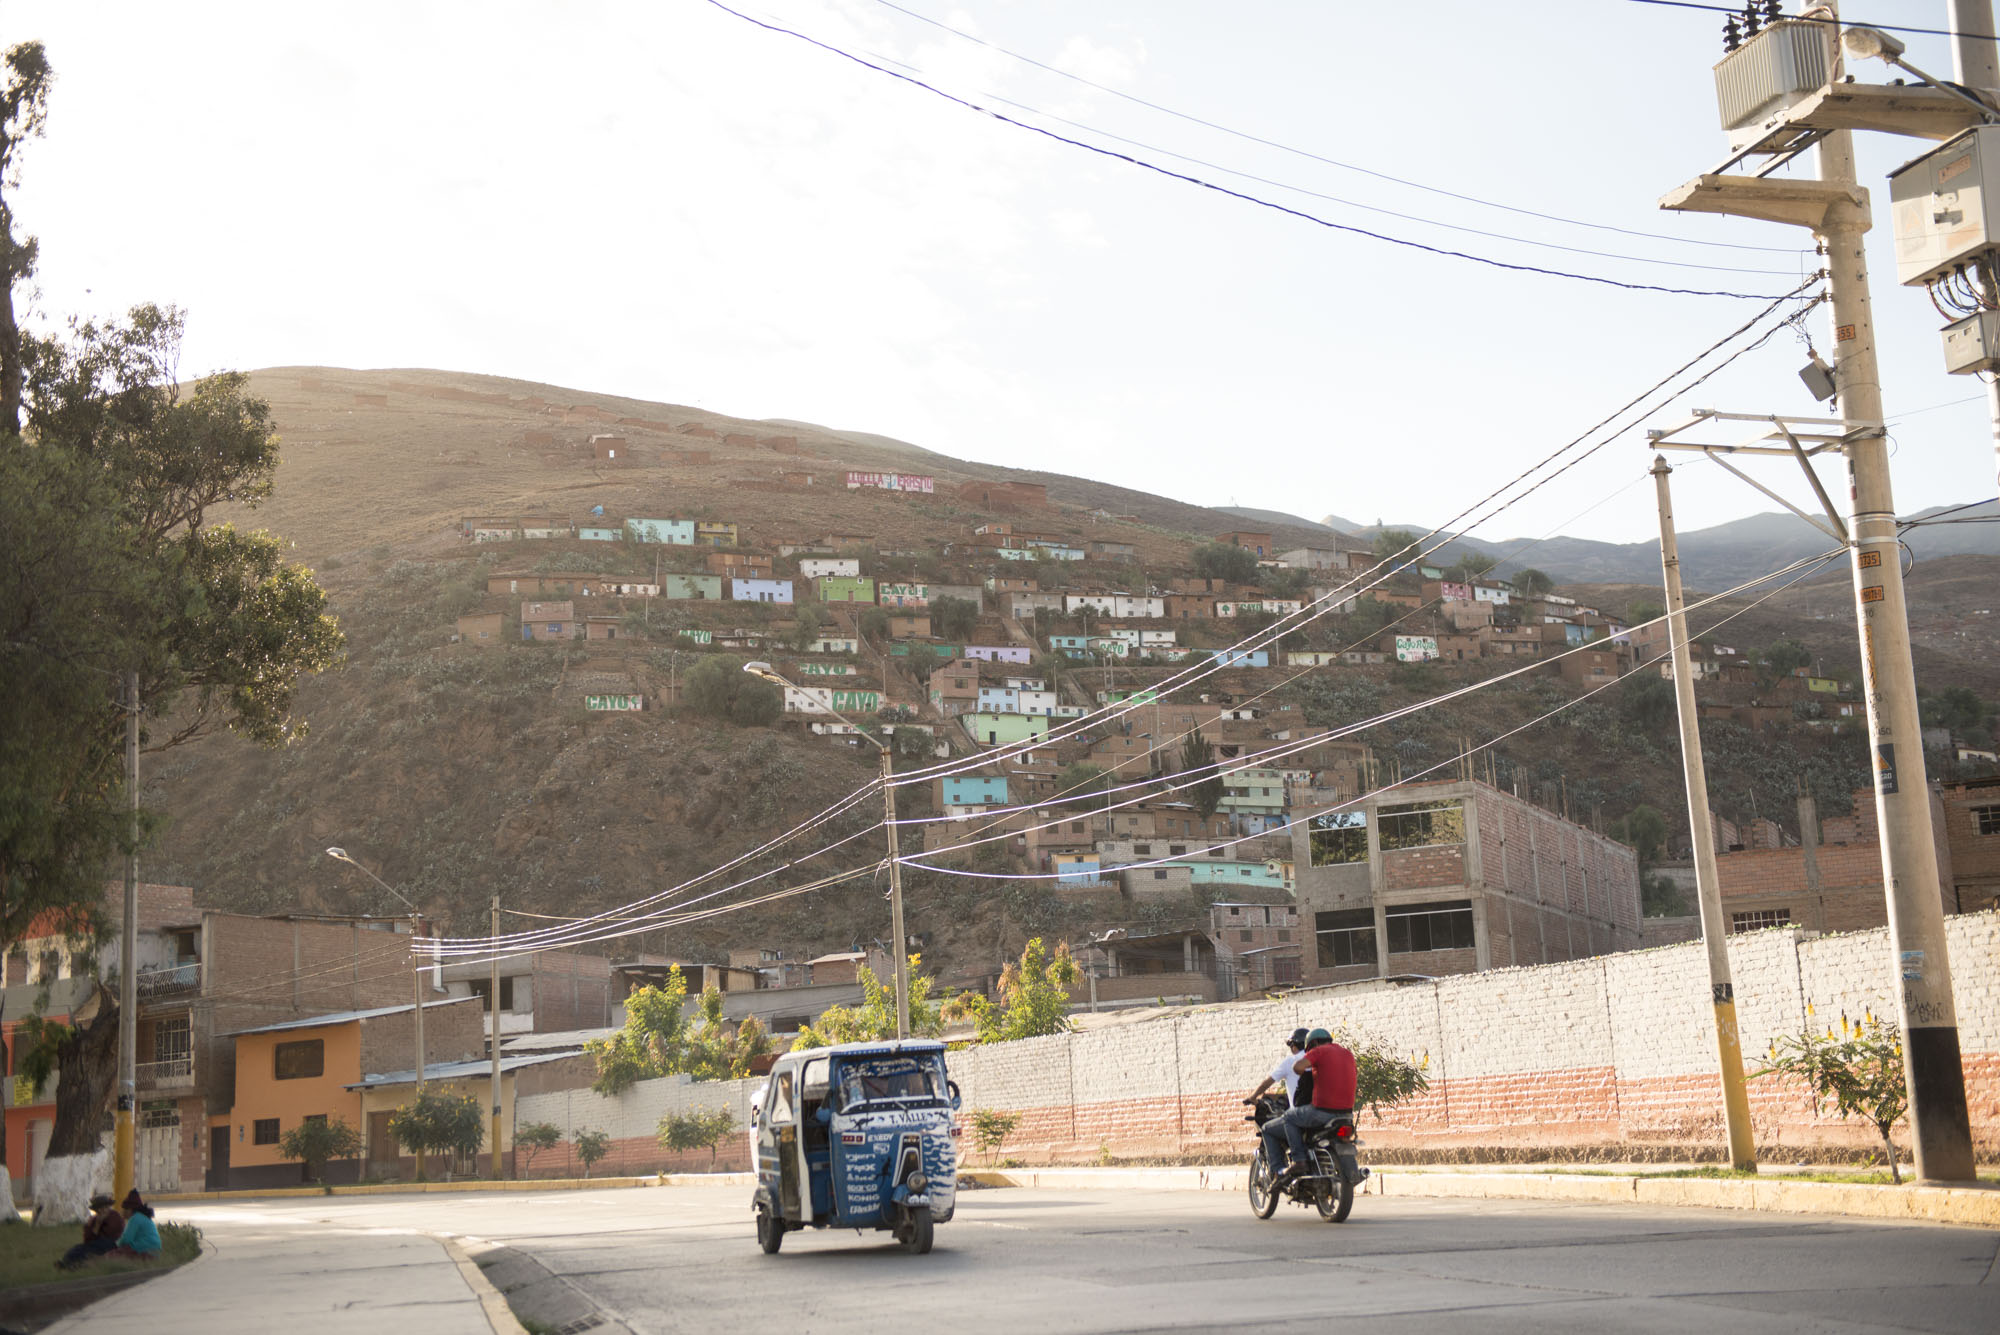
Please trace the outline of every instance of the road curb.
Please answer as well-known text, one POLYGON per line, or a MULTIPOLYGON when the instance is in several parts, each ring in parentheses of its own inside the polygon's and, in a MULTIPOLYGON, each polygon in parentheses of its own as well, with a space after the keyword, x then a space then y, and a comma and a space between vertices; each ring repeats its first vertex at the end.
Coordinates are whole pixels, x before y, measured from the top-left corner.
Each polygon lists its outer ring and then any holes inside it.
POLYGON ((712 1185, 755 1185, 754 1173, 667 1173, 637 1176, 575 1179, 490 1180, 484 1179, 459 1182, 353 1184, 328 1187, 290 1187, 151 1194, 146 1200, 157 1203, 300 1197, 499 1192, 525 1192, 712 1185))
MULTIPOLYGON (((1375 1170, 1364 1186, 1365 1194, 1407 1197, 1511 1199, 1750 1210, 1790 1214, 1820 1214, 2000 1228, 2000 1189, 1984 1187, 1927 1187, 1794 1181, 1781 1178, 1718 1179, 1546 1173, 1441 1171, 1390 1167, 1375 1170)), ((961 1172, 961 1182, 986 1187, 1020 1187, 1059 1190, 1246 1190, 1245 1169, 1189 1167, 1152 1168, 1047 1168, 974 1169, 961 1172)))
POLYGON ((456 1265, 460 1274, 478 1299, 494 1335, 528 1335, 526 1329, 514 1314, 504 1295, 488 1280, 463 1244, 454 1235, 434 1233, 456 1265))

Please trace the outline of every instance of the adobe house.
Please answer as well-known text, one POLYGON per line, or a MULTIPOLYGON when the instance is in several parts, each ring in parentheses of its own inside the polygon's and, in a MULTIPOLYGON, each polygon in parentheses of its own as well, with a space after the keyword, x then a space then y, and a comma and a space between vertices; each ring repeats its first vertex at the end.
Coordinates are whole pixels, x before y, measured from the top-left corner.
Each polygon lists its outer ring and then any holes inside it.
POLYGON ((500 642, 504 629, 504 614, 497 612, 467 614, 457 619, 456 630, 461 642, 489 648, 500 642))
POLYGON ((523 640, 564 640, 578 638, 580 626, 571 601, 549 602, 528 601, 521 605, 521 631, 523 640))

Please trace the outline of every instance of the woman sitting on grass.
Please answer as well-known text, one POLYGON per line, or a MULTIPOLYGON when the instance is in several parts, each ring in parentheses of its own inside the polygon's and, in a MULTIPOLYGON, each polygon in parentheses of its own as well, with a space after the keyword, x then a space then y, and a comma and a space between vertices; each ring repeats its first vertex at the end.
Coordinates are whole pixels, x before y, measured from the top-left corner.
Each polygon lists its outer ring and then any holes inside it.
POLYGON ((128 1192, 122 1204, 126 1222, 113 1255, 150 1260, 158 1257, 162 1249, 161 1238, 154 1221, 154 1208, 145 1203, 136 1187, 128 1192))

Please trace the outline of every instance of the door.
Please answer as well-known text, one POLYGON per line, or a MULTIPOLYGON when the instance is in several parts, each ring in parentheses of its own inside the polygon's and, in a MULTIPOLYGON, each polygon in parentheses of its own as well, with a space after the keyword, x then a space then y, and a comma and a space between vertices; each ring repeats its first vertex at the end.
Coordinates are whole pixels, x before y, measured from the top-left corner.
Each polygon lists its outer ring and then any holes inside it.
POLYGON ((149 1195, 162 1192, 178 1192, 181 1188, 180 1161, 181 1121, 178 1107, 169 1099, 144 1103, 139 1112, 135 1149, 135 1182, 142 1194, 149 1195))
POLYGON ((368 1176, 373 1179, 398 1176, 400 1171, 399 1149, 389 1129, 392 1111, 371 1111, 368 1115, 367 1135, 368 1145, 368 1176))
POLYGON ((231 1127, 224 1125, 210 1128, 210 1152, 205 1185, 208 1190, 226 1190, 229 1186, 229 1175, 231 1136, 231 1127))

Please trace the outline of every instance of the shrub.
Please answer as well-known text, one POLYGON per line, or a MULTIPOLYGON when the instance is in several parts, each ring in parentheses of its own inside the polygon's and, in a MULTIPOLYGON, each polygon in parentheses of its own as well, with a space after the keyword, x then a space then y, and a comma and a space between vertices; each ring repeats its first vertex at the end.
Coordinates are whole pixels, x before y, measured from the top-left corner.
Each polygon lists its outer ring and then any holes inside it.
POLYGON ((607 1132, 593 1129, 578 1129, 572 1139, 575 1155, 584 1166, 586 1179, 590 1176, 591 1167, 606 1156, 610 1147, 610 1138, 607 1132))
POLYGON ((342 1119, 309 1119, 284 1134, 279 1144, 279 1152, 285 1159, 301 1161, 305 1178, 315 1183, 324 1182, 325 1165, 331 1160, 356 1158, 361 1151, 361 1137, 357 1130, 342 1119))

